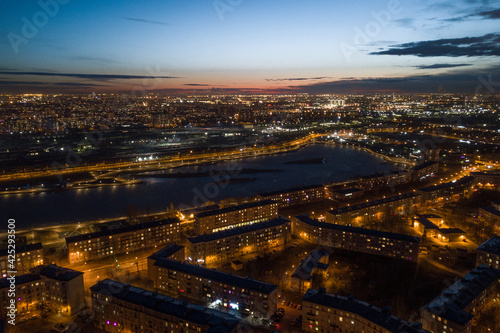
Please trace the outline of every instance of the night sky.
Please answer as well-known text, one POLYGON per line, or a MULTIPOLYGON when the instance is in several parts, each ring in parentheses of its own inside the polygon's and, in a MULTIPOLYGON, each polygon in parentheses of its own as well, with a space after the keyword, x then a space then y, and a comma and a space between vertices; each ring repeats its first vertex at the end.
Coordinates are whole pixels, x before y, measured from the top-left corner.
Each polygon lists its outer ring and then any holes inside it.
POLYGON ((314 93, 397 92, 459 92, 472 93, 485 82, 500 86, 500 1, 450 0, 446 1, 408 0, 373 1, 299 0, 163 0, 159 1, 95 0, 78 1, 74 0, 20 1, 8 0, 2 2, 0 13, 0 92, 129 92, 140 91, 177 92, 203 92, 208 90, 249 93, 253 92, 288 93, 305 92, 314 93))

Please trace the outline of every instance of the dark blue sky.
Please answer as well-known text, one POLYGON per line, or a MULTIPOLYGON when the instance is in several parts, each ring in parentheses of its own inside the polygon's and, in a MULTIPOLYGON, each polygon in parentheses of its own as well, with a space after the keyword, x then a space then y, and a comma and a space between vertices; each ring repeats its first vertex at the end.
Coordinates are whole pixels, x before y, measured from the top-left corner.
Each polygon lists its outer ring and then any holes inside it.
POLYGON ((301 0, 164 0, 160 1, 76 0, 7 1, 2 2, 0 13, 0 91, 63 91, 98 92, 152 90, 202 90, 212 88, 234 91, 314 92, 325 93, 368 91, 436 92, 443 87, 447 91, 474 92, 482 77, 500 75, 497 64, 500 56, 500 2, 463 0, 446 1, 408 0, 369 1, 301 0))

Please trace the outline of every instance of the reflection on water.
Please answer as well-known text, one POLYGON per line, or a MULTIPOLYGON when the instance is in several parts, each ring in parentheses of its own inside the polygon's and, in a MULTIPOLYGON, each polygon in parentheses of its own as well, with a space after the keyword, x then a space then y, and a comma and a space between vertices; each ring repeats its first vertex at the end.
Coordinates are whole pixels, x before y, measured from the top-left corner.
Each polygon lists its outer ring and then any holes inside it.
POLYGON ((239 196, 251 196, 262 192, 278 190, 298 186, 329 183, 346 180, 361 175, 366 175, 391 169, 393 167, 384 163, 383 159, 371 155, 362 150, 353 148, 313 145, 295 152, 264 157, 257 157, 204 166, 193 166, 176 169, 171 172, 203 172, 212 171, 211 174, 221 174, 220 170, 225 170, 225 175, 231 173, 236 178, 248 178, 228 184, 224 182, 225 176, 220 176, 222 182, 217 183, 215 176, 209 176, 185 178, 147 178, 145 183, 128 186, 115 186, 56 192, 40 193, 36 195, 28 194, 4 195, 0 196, 0 208, 4 217, 16 219, 16 226, 21 229, 37 225, 68 223, 104 218, 124 216, 128 205, 134 205, 145 211, 157 212, 167 210, 171 203, 175 206, 190 206, 209 200, 217 202, 225 198, 239 196), (286 163, 315 158, 324 158, 324 163, 301 164, 297 163, 286 163), (255 170, 280 170, 272 172, 256 172, 255 170), (237 171, 242 170, 254 170, 249 173, 237 171))

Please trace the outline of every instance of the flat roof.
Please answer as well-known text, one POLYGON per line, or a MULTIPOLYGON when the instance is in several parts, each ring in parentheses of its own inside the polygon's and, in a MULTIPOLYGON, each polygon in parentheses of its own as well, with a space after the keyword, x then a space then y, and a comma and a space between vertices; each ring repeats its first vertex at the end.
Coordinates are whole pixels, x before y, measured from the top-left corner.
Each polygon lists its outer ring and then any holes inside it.
POLYGON ((464 185, 469 182, 472 182, 473 178, 472 176, 467 176, 460 179, 455 182, 449 182, 437 185, 430 186, 418 189, 418 191, 429 192, 430 192, 446 188, 452 188, 456 186, 459 186, 464 185))
POLYGON ((262 206, 273 204, 279 204, 274 201, 270 200, 264 200, 260 201, 252 202, 234 206, 227 207, 220 209, 205 211, 195 214, 195 218, 199 218, 204 217, 227 213, 239 210, 247 209, 262 206))
POLYGON ((90 288, 92 292, 106 295, 110 295, 126 302, 143 306, 154 311, 173 316, 177 318, 201 325, 207 325, 211 328, 205 332, 218 333, 231 332, 237 327, 239 323, 238 319, 229 314, 225 313, 199 305, 197 305, 183 301, 140 288, 108 279, 99 282, 90 288))
POLYGON ((294 187, 286 189, 280 190, 275 191, 265 192, 258 194, 258 195, 263 197, 277 195, 282 194, 299 191, 312 189, 322 187, 324 187, 324 185, 318 184, 314 184, 316 185, 311 185, 298 187, 294 187))
POLYGON ((41 265, 34 268, 31 270, 35 273, 42 276, 45 276, 52 279, 65 282, 72 280, 77 277, 85 273, 78 271, 63 267, 58 266, 51 264, 53 265, 41 265))
POLYGON ((340 208, 329 211, 327 212, 333 215, 336 215, 362 209, 372 207, 379 205, 404 199, 416 197, 421 194, 411 192, 413 193, 408 193, 404 194, 376 200, 368 202, 340 208))
MULTIPOLYGON (((40 276, 36 274, 33 274, 29 273, 27 274, 19 275, 15 276, 15 284, 16 286, 31 282, 37 281, 40 280, 40 276)), ((10 282, 7 278, 4 278, 0 279, 0 289, 8 288, 10 286, 10 282)))
POLYGON ((496 207, 491 206, 487 206, 485 207, 481 207, 481 209, 490 213, 494 215, 500 216, 500 211, 495 208, 496 207))
POLYGON ((342 189, 335 191, 333 192, 335 193, 344 194, 360 192, 364 191, 358 188, 348 188, 346 189, 342 189))
POLYGON ((209 280, 240 287, 246 289, 269 294, 279 286, 276 285, 256 280, 242 277, 219 271, 201 266, 198 266, 170 259, 162 259, 157 260, 153 265, 160 267, 204 278, 209 280))
POLYGON ((195 237, 187 238, 188 241, 193 244, 195 243, 208 242, 220 239, 234 236, 238 235, 267 228, 282 225, 291 221, 282 217, 278 217, 278 218, 263 222, 255 223, 245 226, 233 228, 214 233, 208 234, 203 234, 195 237))
MULTIPOLYGON (((35 243, 22 246, 16 246, 16 253, 19 254, 25 252, 26 252, 43 249, 42 243, 40 241, 39 243, 35 243)), ((8 249, 1 249, 0 252, 0 256, 7 256, 8 252, 8 249)))
POLYGON ((149 256, 148 255, 148 259, 156 259, 154 260, 161 258, 168 258, 172 255, 181 250, 185 247, 184 246, 176 244, 171 244, 167 246, 154 253, 149 256))
POLYGON ((466 275, 452 285, 440 295, 422 308, 438 316, 451 321, 463 326, 467 324, 473 317, 473 315, 464 311, 468 306, 488 288, 500 278, 500 271, 486 265, 480 264, 466 275))
POLYGON ((388 307, 381 309, 369 303, 356 299, 353 295, 346 297, 334 294, 326 293, 325 289, 313 290, 315 289, 309 289, 303 297, 302 300, 308 302, 324 306, 349 312, 364 318, 377 325, 391 332, 421 333, 428 332, 421 328, 421 323, 412 323, 404 320, 390 313, 390 308, 388 307))
POLYGON ((323 222, 313 219, 306 215, 300 215, 294 217, 305 223, 322 228, 331 229, 335 230, 368 235, 372 236, 389 238, 392 239, 418 243, 420 242, 420 238, 408 235, 382 231, 370 229, 348 226, 337 224, 323 222))
POLYGON ((79 235, 68 237, 66 239, 66 243, 72 243, 102 237, 121 234, 122 233, 132 232, 164 225, 168 225, 176 223, 180 223, 179 219, 174 217, 166 219, 137 224, 122 227, 113 229, 99 231, 97 232, 79 235))
POLYGON ((500 255, 500 236, 494 236, 480 245, 477 249, 477 250, 497 255, 500 255))
POLYGON ((430 161, 428 161, 413 167, 412 170, 414 171, 418 171, 428 167, 432 166, 436 164, 438 164, 438 162, 430 161))

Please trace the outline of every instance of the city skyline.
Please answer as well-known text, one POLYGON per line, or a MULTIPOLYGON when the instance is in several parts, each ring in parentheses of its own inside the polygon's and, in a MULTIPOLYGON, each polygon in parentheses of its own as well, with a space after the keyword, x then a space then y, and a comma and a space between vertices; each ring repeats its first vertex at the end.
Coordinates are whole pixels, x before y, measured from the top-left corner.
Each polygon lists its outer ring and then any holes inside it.
POLYGON ((492 93, 498 88, 497 80, 500 34, 496 33, 500 10, 494 1, 420 1, 342 2, 320 1, 312 3, 301 1, 290 3, 285 1, 259 2, 219 0, 199 3, 170 1, 140 3, 109 1, 105 3, 61 1, 9 3, 0 14, 3 22, 0 59, 0 92, 53 93, 99 93, 120 92, 141 94, 145 92, 186 93, 208 92, 241 93, 367 93, 374 92, 425 93, 433 92, 492 93))

